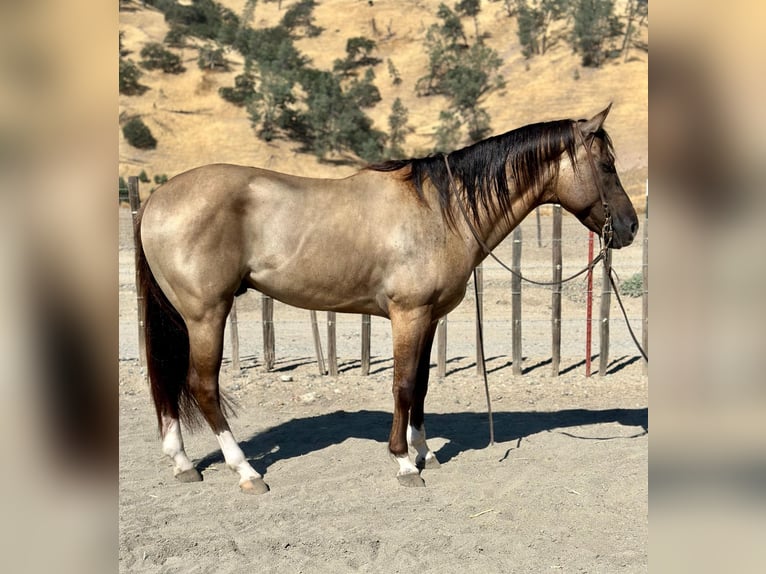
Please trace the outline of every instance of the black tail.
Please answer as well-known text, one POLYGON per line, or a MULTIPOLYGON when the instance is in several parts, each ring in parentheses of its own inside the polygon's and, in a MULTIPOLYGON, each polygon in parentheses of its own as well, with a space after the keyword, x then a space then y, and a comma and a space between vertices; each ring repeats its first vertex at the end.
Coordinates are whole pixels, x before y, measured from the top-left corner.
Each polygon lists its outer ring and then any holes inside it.
POLYGON ((166 414, 182 421, 188 426, 194 428, 200 423, 199 407, 190 390, 188 379, 190 364, 188 331, 182 317, 172 305, 158 285, 150 269, 144 253, 141 237, 141 227, 142 209, 136 229, 136 240, 139 292, 144 307, 143 320, 148 371, 152 395, 156 410, 160 433, 162 429, 162 415, 166 414))

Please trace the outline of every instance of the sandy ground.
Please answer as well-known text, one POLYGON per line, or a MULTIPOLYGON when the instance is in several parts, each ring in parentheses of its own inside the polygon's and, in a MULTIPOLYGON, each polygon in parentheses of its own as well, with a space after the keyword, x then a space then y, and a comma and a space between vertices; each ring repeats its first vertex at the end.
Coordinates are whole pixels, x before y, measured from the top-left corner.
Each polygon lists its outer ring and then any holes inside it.
MULTIPOLYGON (((314 572, 642 572, 647 571, 647 511, 648 383, 639 360, 613 314, 613 355, 608 376, 585 378, 582 352, 582 335, 571 314, 583 307, 579 287, 565 293, 565 328, 561 377, 550 376, 550 328, 524 328, 524 376, 512 376, 506 327, 510 315, 505 279, 488 273, 485 297, 491 396, 494 412, 495 444, 490 446, 483 386, 475 371, 470 293, 450 324, 447 378, 432 381, 425 411, 429 442, 443 466, 423 472, 426 489, 400 488, 386 446, 392 411, 390 336, 385 323, 373 321, 372 373, 362 378, 358 366, 358 316, 339 320, 340 377, 320 376, 312 357, 307 312, 276 307, 277 361, 275 370, 267 373, 260 361, 258 296, 248 294, 239 306, 243 371, 235 374, 227 357, 220 384, 236 404, 237 416, 230 421, 246 455, 272 488, 268 494, 254 497, 239 493, 236 476, 225 467, 215 439, 207 429, 185 434, 187 451, 205 478, 202 483, 182 484, 174 480, 170 462, 162 453, 144 374, 138 363, 132 259, 127 210, 120 210, 120 571, 161 573, 314 572)), ((524 294, 524 316, 532 325, 549 323, 550 291, 529 289, 524 294)), ((624 278, 640 268, 640 246, 614 254, 616 267, 624 278)), ((550 249, 528 248, 521 264, 533 270, 550 265, 550 249)), ((565 249, 565 273, 581 263, 565 249)), ((640 300, 627 300, 629 315, 638 314, 640 300)), ((582 230, 571 243, 580 253, 582 230)))

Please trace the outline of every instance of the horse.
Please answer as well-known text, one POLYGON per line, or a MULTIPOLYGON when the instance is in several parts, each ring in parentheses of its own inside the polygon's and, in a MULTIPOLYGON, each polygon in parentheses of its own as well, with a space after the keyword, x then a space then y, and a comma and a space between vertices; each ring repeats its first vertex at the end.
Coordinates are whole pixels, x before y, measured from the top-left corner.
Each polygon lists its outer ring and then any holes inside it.
POLYGON ((175 176, 151 194, 137 217, 137 254, 140 294, 143 298, 147 366, 163 451, 172 460, 174 476, 183 483, 203 480, 185 452, 180 423, 192 427, 202 416, 215 434, 228 467, 238 473, 240 490, 258 495, 269 490, 261 475, 252 468, 232 433, 225 414, 226 400, 218 390, 225 322, 235 297, 251 288, 290 305, 308 309, 375 315, 390 319, 393 341, 393 419, 387 447, 398 464, 397 480, 403 486, 424 486, 421 470, 440 466, 426 439, 423 408, 428 388, 430 353, 438 320, 462 302, 472 270, 539 204, 559 204, 617 248, 630 245, 638 229, 638 218, 615 170, 613 144, 603 125, 612 104, 590 119, 547 121, 528 125, 444 155, 390 161, 368 166, 343 180, 300 177, 254 167, 212 163, 175 176), (408 448, 417 453, 413 463, 408 448))

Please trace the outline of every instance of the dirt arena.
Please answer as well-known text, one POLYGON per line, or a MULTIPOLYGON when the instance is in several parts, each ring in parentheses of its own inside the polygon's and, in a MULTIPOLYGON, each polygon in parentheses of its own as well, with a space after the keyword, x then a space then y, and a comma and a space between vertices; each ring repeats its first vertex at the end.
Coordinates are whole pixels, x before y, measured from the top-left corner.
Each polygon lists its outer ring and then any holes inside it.
MULTIPOLYGON (((236 476, 226 468, 215 438, 207 429, 184 435, 188 453, 204 476, 204 482, 182 485, 173 478, 170 462, 161 452, 153 408, 138 357, 129 211, 120 209, 120 571, 156 573, 324 572, 547 572, 634 573, 647 571, 647 514, 648 380, 612 306, 613 341, 608 376, 584 377, 580 312, 583 307, 579 289, 565 290, 561 377, 550 376, 550 290, 524 291, 524 317, 531 325, 524 334, 524 374, 514 378, 510 365, 509 294, 504 276, 486 273, 485 309, 489 379, 494 413, 495 444, 489 446, 485 397, 473 355, 472 293, 450 318, 447 378, 432 380, 426 405, 426 423, 430 445, 441 462, 441 468, 422 472, 427 488, 405 489, 395 479, 397 468, 386 447, 392 412, 390 332, 385 321, 373 318, 372 374, 361 377, 358 366, 358 316, 338 318, 341 374, 336 378, 319 375, 313 357, 307 311, 276 307, 277 364, 270 373, 261 364, 259 296, 247 294, 239 305, 242 371, 235 375, 227 352, 220 384, 237 406, 231 427, 251 462, 272 489, 262 497, 240 494, 236 476)), ((640 245, 615 253, 615 266, 623 278, 640 269, 640 245)), ((528 248, 522 264, 527 268, 550 266, 550 249, 528 248)), ((565 275, 579 265, 583 257, 569 257, 565 246, 565 275)), ((628 314, 640 317, 640 299, 628 299, 628 314)), ((535 237, 533 228, 524 228, 525 237, 535 237)))

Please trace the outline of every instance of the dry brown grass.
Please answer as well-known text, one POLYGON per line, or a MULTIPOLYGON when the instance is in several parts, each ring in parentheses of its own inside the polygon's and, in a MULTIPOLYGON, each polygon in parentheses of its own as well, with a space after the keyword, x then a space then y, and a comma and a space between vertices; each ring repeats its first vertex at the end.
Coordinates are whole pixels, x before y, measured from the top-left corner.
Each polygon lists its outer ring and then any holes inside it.
MULTIPOLYGON (((610 102, 615 103, 607 124, 618 154, 618 167, 627 190, 641 205, 648 171, 648 56, 636 52, 630 61, 615 60, 598 69, 582 69, 578 58, 562 41, 544 56, 524 60, 517 40, 515 19, 508 18, 501 2, 483 2, 478 27, 504 61, 501 71, 507 82, 505 90, 489 95, 485 104, 491 116, 493 133, 500 133, 531 122, 569 117, 578 118, 596 113, 610 102)), ((120 137, 119 175, 135 175, 144 169, 149 175, 162 174, 173 175, 200 164, 223 162, 255 165, 301 175, 343 177, 357 168, 322 164, 314 156, 296 153, 294 142, 278 141, 267 143, 256 138, 245 111, 226 102, 218 95, 218 87, 230 85, 242 68, 242 57, 234 52, 227 54, 233 69, 229 72, 203 72, 196 67, 197 50, 187 47, 182 54, 187 71, 179 76, 165 75, 159 71, 146 72, 140 83, 151 88, 140 96, 120 96, 120 116, 140 114, 160 143, 155 150, 141 151, 131 147, 120 137)), ((334 59, 344 57, 347 38, 363 35, 375 40, 382 63, 374 69, 383 101, 368 112, 378 129, 388 131, 387 122, 393 100, 399 96, 409 112, 409 122, 414 129, 404 147, 412 156, 426 153, 433 144, 432 136, 446 100, 438 97, 418 98, 414 92, 415 81, 424 75, 427 58, 423 46, 425 31, 436 19, 434 15, 441 0, 419 0, 409 3, 377 2, 371 7, 366 0, 321 0, 315 10, 315 24, 324 30, 317 38, 299 40, 298 47, 309 57, 316 68, 331 69, 334 59), (395 87, 389 77, 386 62, 390 57, 404 80, 395 87)), ((136 61, 142 45, 149 41, 162 41, 168 29, 160 12, 135 4, 136 10, 120 12, 120 30, 124 32, 123 43, 136 61)), ((284 0, 281 13, 276 2, 257 3, 253 26, 275 25, 291 2, 284 0)), ((218 0, 240 15, 245 0, 218 0)), ((473 33, 473 23, 467 20, 463 23, 470 40, 473 33)))

